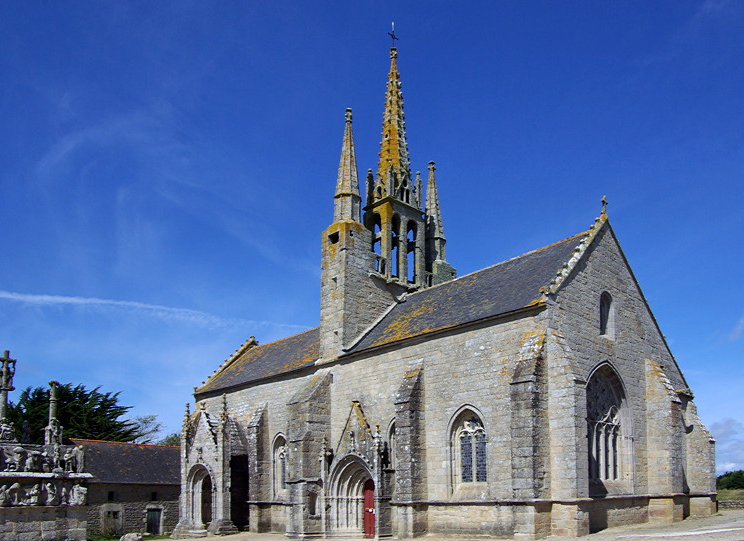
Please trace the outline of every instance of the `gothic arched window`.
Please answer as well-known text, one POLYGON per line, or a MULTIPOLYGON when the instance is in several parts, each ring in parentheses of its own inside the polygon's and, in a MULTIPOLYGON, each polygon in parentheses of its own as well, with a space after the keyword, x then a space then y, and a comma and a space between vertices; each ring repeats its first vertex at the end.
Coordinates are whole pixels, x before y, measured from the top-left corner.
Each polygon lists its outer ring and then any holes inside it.
POLYGON ((624 429, 622 419, 624 396, 621 382, 619 377, 609 364, 605 364, 596 370, 589 380, 586 387, 589 461, 589 481, 611 481, 623 478, 623 453, 622 438, 624 429))
POLYGON ((605 291, 600 295, 599 316, 599 320, 600 334, 609 338, 614 338, 614 309, 611 295, 605 291))
POLYGON ((487 478, 486 433, 481 419, 476 413, 468 409, 459 414, 452 426, 451 438, 450 442, 452 479, 455 487, 461 483, 486 482, 487 478))
POLYGON ((284 436, 280 434, 275 437, 272 448, 273 482, 275 497, 282 497, 286 488, 287 474, 287 451, 286 440, 284 436))

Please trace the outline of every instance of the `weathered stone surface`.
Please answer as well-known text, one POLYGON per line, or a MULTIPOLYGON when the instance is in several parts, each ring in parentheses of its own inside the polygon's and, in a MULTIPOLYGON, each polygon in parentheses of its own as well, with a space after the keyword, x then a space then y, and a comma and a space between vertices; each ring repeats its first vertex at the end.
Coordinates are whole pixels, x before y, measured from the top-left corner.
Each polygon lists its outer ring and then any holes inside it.
POLYGON ((251 531, 284 531, 289 537, 348 536, 486 535, 533 539, 554 535, 581 535, 612 526, 642 522, 663 523, 715 511, 713 441, 697 415, 692 395, 636 282, 604 212, 587 232, 452 282, 436 285, 452 267, 424 252, 422 223, 429 223, 428 248, 444 256, 443 228, 437 201, 426 205, 432 221, 421 215, 420 180, 411 180, 402 122, 398 78, 390 77, 382 156, 391 161, 368 178, 366 217, 360 221, 354 208, 358 204, 349 115, 336 195, 336 219, 322 236, 321 315, 317 341, 308 345, 309 335, 268 346, 251 345, 255 358, 302 341, 301 362, 278 356, 269 371, 243 366, 259 377, 224 379, 196 390, 197 412, 185 420, 180 532, 200 533, 208 523, 230 521, 245 504, 251 531), (230 459, 245 452, 249 482, 244 503, 232 487, 239 481, 230 459), (394 253, 400 258, 396 273, 390 269, 394 253), (280 454, 271 442, 287 442, 280 454), (276 489, 285 471, 286 487, 276 489), (317 346, 317 362, 307 353, 317 346))

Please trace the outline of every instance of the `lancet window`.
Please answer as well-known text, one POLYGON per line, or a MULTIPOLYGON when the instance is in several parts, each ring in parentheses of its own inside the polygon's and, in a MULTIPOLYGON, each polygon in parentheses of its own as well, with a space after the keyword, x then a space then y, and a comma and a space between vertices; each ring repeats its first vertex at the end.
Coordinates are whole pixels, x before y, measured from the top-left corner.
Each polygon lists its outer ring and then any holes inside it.
POLYGON ((623 426, 622 419, 623 393, 619 378, 609 364, 597 369, 587 384, 587 412, 589 455, 589 480, 601 481, 621 479, 623 466, 622 445, 623 426))
POLYGON ((487 439, 482 420, 473 411, 467 410, 459 414, 457 422, 453 426, 451 442, 453 484, 456 486, 461 483, 482 482, 487 482, 487 439))
POLYGON ((609 338, 614 338, 614 309, 611 295, 605 291, 600 295, 599 314, 599 320, 600 334, 609 338))
POLYGON ((286 440, 284 436, 280 434, 275 438, 273 446, 273 476, 274 492, 276 497, 281 497, 287 487, 287 451, 286 440))

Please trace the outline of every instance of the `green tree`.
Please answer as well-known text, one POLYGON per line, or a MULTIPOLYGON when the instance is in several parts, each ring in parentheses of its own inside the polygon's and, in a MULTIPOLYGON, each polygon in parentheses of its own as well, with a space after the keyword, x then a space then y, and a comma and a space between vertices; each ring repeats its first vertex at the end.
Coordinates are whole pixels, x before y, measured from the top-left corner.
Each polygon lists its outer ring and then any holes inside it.
POLYGON ((729 472, 717 477, 717 489, 744 489, 744 470, 739 470, 737 471, 729 472))
POLYGON ((160 445, 176 446, 180 446, 180 434, 176 433, 171 433, 161 440, 156 443, 160 445))
POLYGON ((156 415, 146 415, 144 416, 138 416, 133 420, 133 424, 137 427, 137 436, 134 441, 136 443, 147 444, 151 444, 155 438, 163 429, 163 425, 159 421, 156 415))
MULTIPOLYGON (((69 383, 58 386, 58 403, 57 418, 63 428, 64 438, 77 438, 127 442, 135 440, 140 434, 138 424, 123 417, 132 408, 118 404, 119 393, 100 392, 100 386, 90 391, 82 385, 73 386, 69 383)), ((49 389, 41 387, 29 387, 21 392, 17 402, 8 404, 7 416, 15 424, 20 440, 28 443, 42 444, 44 440, 44 429, 48 423, 49 389)))

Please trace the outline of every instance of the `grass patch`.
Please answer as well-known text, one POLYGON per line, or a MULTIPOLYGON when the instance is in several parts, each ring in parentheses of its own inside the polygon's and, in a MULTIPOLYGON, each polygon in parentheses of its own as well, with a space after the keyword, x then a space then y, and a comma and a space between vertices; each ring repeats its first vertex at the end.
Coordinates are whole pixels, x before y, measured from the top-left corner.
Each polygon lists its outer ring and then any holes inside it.
POLYGON ((719 501, 736 500, 744 500, 744 489, 719 489, 717 498, 719 501))

